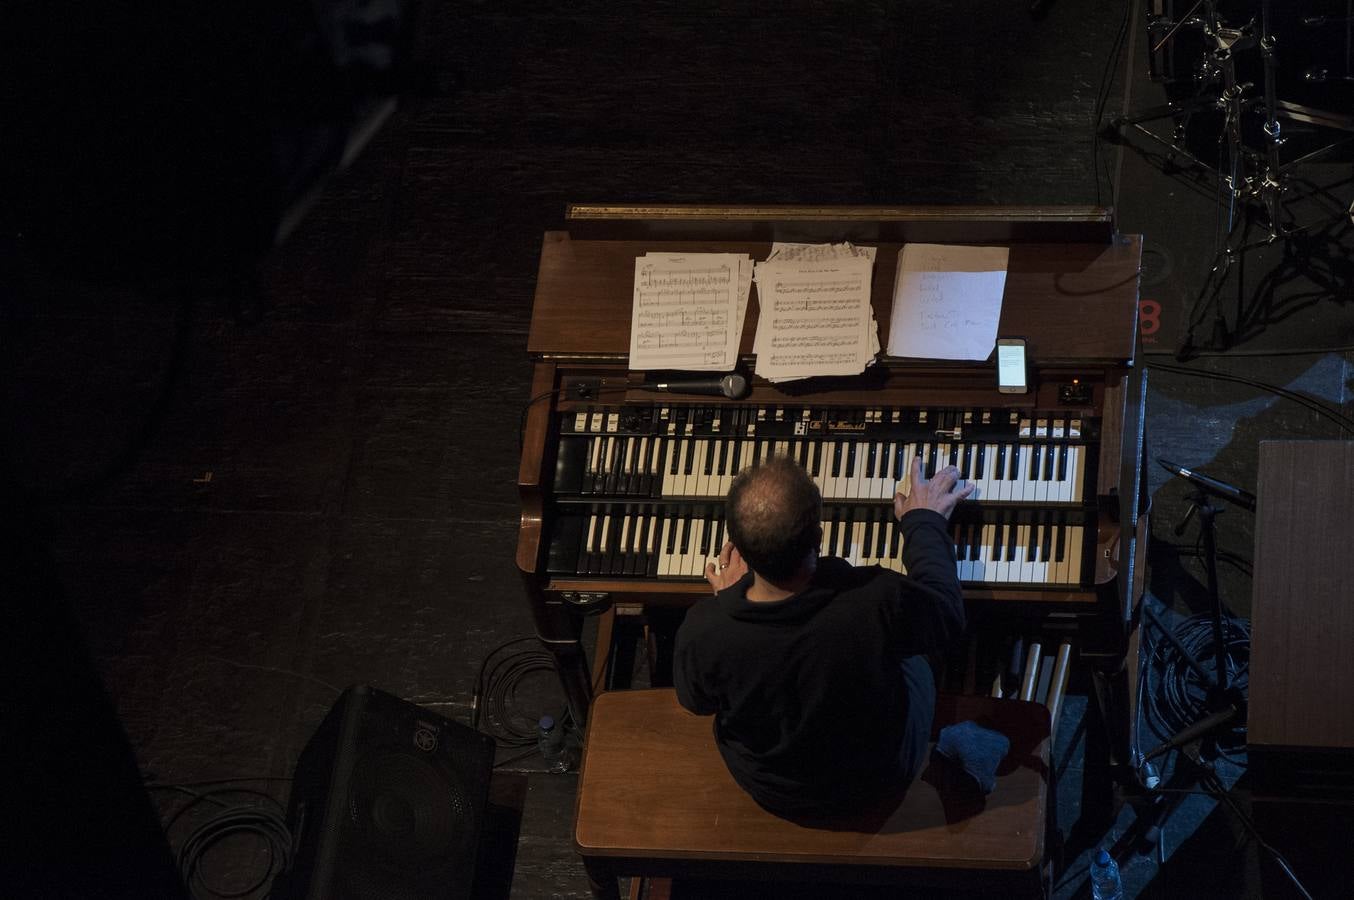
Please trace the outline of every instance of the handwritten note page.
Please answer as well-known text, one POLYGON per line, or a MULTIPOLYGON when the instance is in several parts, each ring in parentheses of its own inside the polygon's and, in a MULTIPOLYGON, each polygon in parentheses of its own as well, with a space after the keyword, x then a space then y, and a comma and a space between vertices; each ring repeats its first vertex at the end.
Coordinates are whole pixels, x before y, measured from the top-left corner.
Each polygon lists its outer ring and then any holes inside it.
POLYGON ((756 374, 773 382, 813 376, 860 374, 873 359, 876 346, 870 335, 875 331, 870 298, 872 263, 867 257, 851 257, 810 262, 767 262, 756 266, 759 304, 756 374))
POLYGON ((887 352, 892 356, 958 360, 984 360, 992 353, 999 324, 1009 253, 1006 247, 962 246, 909 243, 900 250, 887 352))
POLYGON ((649 254, 636 258, 629 363, 633 370, 672 369, 723 371, 735 366, 750 289, 751 260, 736 254, 649 254))

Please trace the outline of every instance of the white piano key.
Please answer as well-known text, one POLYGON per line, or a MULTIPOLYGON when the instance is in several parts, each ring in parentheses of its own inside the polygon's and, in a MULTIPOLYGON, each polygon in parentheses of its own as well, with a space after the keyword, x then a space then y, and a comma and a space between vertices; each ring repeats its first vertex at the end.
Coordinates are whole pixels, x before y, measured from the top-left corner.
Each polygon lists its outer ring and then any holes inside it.
POLYGON ((711 476, 706 474, 706 470, 710 454, 712 441, 707 440, 698 440, 696 446, 692 470, 692 476, 694 480, 693 495, 698 496, 711 496, 711 476))
POLYGON ((1034 534, 1033 539, 1035 548, 1034 561, 1030 563, 1030 583, 1049 583, 1051 573, 1048 559, 1044 551, 1045 538, 1051 532, 1051 526, 1044 524, 1040 524, 1033 529, 1034 534))
POLYGON ((707 564, 712 556, 717 556, 717 551, 711 553, 708 545, 712 542, 714 526, 714 520, 702 518, 698 527, 696 543, 693 547, 693 570, 692 574, 703 575, 707 564))
POLYGON ((856 452, 854 470, 850 473, 847 491, 847 496, 851 499, 862 499, 866 497, 865 488, 866 471, 868 462, 868 445, 864 442, 853 442, 856 452))
POLYGON ((1088 452, 1088 448, 1079 445, 1070 448, 1073 452, 1069 458, 1068 469, 1070 488, 1069 498, 1071 502, 1081 502, 1083 498, 1083 491, 1086 468, 1086 456, 1088 452))
POLYGON ((898 442, 894 441, 881 443, 884 455, 883 462, 883 468, 877 480, 877 492, 876 497, 880 499, 888 499, 892 497, 895 483, 893 477, 894 467, 898 450, 898 442))
POLYGON ((1015 557, 1011 564, 1010 579, 1013 583, 1030 583, 1032 579, 1032 565, 1030 558, 1031 542, 1032 538, 1030 525, 1023 524, 1016 526, 1015 557))
POLYGON ((982 580, 986 582, 999 582, 1000 558, 1002 547, 996 543, 999 530, 996 524, 984 525, 983 536, 983 575, 982 580))
POLYGON ((604 439, 597 436, 588 437, 589 447, 588 461, 586 471, 587 476, 594 476, 597 472, 601 464, 601 458, 604 439))
POLYGON ((866 553, 866 545, 865 541, 866 525, 864 521, 858 521, 854 523, 852 531, 852 553, 851 562, 855 565, 865 565, 864 561, 866 553))
POLYGON ((1030 503, 1035 499, 1036 483, 1030 476, 1030 469, 1033 457, 1033 449, 1030 445, 1026 444, 1019 447, 1016 487, 1013 491, 1012 499, 1030 503))
POLYGON ((678 575, 678 567, 681 554, 685 522, 685 518, 674 514, 665 519, 663 534, 664 539, 662 561, 660 565, 660 574, 669 575, 678 575))
POLYGON ((673 471, 680 441, 670 438, 663 440, 663 453, 660 465, 662 480, 661 497, 677 497, 677 477, 673 471))
POLYGON ((1049 445, 1040 445, 1037 458, 1035 480, 1035 491, 1034 502, 1039 503, 1045 503, 1049 501, 1049 491, 1051 482, 1043 477, 1048 468, 1048 455, 1052 449, 1049 445))
MULTIPOLYGON (((1078 584, 1080 580, 1083 550, 1083 538, 1085 529, 1081 526, 1070 526, 1067 545, 1065 552, 1068 567, 1065 577, 1065 584, 1078 584)), ((1094 541, 1094 531, 1090 537, 1094 541)))

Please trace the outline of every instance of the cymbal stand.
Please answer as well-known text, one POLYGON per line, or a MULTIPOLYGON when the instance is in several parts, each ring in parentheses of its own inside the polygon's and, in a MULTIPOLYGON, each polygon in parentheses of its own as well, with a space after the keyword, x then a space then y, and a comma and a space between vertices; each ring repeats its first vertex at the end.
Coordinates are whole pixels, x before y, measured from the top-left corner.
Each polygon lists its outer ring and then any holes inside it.
POLYGON ((1171 158, 1181 158, 1218 179, 1218 213, 1215 229, 1216 252, 1207 278, 1187 311, 1185 335, 1176 356, 1186 360, 1195 350, 1195 331, 1212 309, 1213 315, 1212 343, 1223 349, 1240 329, 1243 310, 1239 306, 1234 324, 1230 329, 1220 306, 1221 292, 1234 266, 1247 251, 1327 225, 1349 213, 1342 205, 1338 212, 1301 225, 1292 221, 1285 207, 1292 171, 1354 138, 1341 140, 1284 164, 1279 153, 1284 141, 1278 116, 1283 107, 1275 92, 1276 43, 1270 27, 1270 0, 1262 0, 1259 24, 1253 19, 1241 28, 1229 27, 1221 18, 1215 0, 1199 0, 1186 16, 1172 25, 1157 47, 1163 46, 1181 27, 1198 27, 1210 47, 1199 69, 1200 96, 1181 102, 1171 102, 1114 119, 1109 126, 1116 136, 1129 129, 1168 149, 1171 158), (1185 147, 1185 127, 1190 115, 1207 110, 1221 111, 1223 117, 1217 166, 1202 161, 1185 147), (1262 94, 1258 101, 1248 96, 1255 85, 1237 80, 1235 54, 1258 46, 1264 70, 1262 94), (1258 109, 1263 112, 1264 151, 1255 151, 1245 145, 1242 121, 1249 110, 1258 109), (1262 209, 1268 226, 1264 237, 1249 241, 1249 208, 1262 209), (1145 123, 1174 118, 1177 124, 1169 140, 1144 127, 1145 123), (1204 93, 1214 86, 1219 89, 1216 97, 1204 93))

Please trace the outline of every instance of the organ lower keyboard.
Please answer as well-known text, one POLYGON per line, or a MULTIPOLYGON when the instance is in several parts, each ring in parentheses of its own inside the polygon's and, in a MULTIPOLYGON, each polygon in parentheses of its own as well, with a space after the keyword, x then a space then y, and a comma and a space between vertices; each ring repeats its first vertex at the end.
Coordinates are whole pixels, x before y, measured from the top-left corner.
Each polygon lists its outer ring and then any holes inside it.
MULTIPOLYGON (((1139 238, 1116 235, 1105 210, 702 208, 575 208, 570 211, 570 232, 549 232, 544 239, 528 348, 534 360, 531 402, 524 413, 519 486, 523 511, 517 553, 539 636, 554 654, 575 715, 584 717, 593 686, 580 647, 582 616, 609 605, 646 614, 684 607, 708 595, 702 570, 725 539, 722 500, 737 472, 769 456, 788 455, 805 465, 824 495, 823 553, 902 571, 900 537, 892 519, 892 496, 915 458, 928 474, 952 463, 978 488, 950 520, 956 566, 973 623, 994 611, 1098 629, 1080 648, 1104 653, 1110 667, 1122 660, 1132 605, 1141 591, 1140 519, 1143 382, 1134 366, 1139 238), (861 377, 775 386, 754 380, 751 396, 739 402, 645 393, 626 365, 634 259, 648 251, 717 251, 766 257, 772 240, 849 240, 878 246, 872 301, 882 337, 887 335, 897 254, 902 242, 998 243, 1011 248, 999 333, 1025 336, 1031 353, 1031 391, 1024 396, 997 392, 992 364, 883 360, 861 377)), ((750 358, 756 303, 749 307, 740 356, 750 358)))

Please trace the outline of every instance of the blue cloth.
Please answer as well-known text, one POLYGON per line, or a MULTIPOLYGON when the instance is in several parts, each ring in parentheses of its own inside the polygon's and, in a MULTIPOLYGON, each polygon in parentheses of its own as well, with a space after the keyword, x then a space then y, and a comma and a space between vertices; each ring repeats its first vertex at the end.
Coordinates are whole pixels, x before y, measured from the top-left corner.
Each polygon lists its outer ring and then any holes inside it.
POLYGON ((995 777, 998 767, 1009 751, 1010 741, 1004 734, 983 727, 972 721, 965 721, 941 728, 935 751, 958 765, 965 773, 971 777, 984 794, 990 793, 995 785, 995 777))

